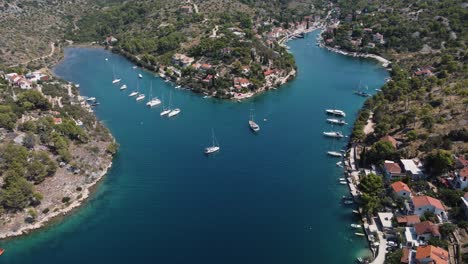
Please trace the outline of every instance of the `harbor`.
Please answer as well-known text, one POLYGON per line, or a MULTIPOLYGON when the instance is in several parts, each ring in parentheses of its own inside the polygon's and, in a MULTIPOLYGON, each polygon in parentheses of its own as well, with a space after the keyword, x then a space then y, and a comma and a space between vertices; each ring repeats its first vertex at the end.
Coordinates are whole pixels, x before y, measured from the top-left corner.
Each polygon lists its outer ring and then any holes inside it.
POLYGON ((350 263, 368 254, 366 238, 354 234, 363 232, 349 226, 356 223, 353 204, 347 205, 342 202, 343 195, 348 195, 348 186, 337 183, 338 178, 343 177, 343 169, 335 164, 341 159, 328 156, 327 151, 339 151, 346 146, 346 139, 335 140, 322 137, 324 131, 340 130, 345 136, 351 133, 352 125, 332 126, 325 119, 343 119, 351 125, 365 99, 351 94, 361 79, 371 90, 381 87, 388 73, 374 63, 350 60, 314 46, 314 32, 304 38, 288 42, 291 51, 297 59, 298 71, 297 77, 283 87, 242 101, 222 101, 179 89, 151 73, 133 68, 134 64, 116 55, 99 49, 67 49, 65 59, 55 70, 56 74, 68 81, 79 84, 81 96, 94 97, 100 104, 91 108, 110 130, 121 146, 108 174, 85 206, 69 217, 42 231, 10 241, 0 247, 8 249, 1 259, 8 263, 35 263, 39 259, 48 259, 49 263, 82 263, 90 258, 97 262, 140 262, 156 261, 164 263, 184 262, 188 259, 194 262, 213 263, 309 263, 315 260, 326 260, 331 263, 350 263), (167 103, 171 92, 174 106, 183 111, 171 120, 160 116, 162 104, 151 108, 145 105, 149 97, 152 83, 152 95, 167 103), (139 103, 127 95, 136 89, 137 77, 140 92, 148 96, 139 103), (76 247, 84 244, 100 252, 99 256, 86 252, 76 255, 76 247), (347 113, 345 118, 326 116, 325 109, 338 109, 347 113), (254 134, 247 122, 254 107, 254 121, 261 130, 254 134), (211 146, 220 146, 219 151, 207 157, 202 151, 211 146), (113 85, 112 64, 121 83, 113 85), (341 74, 340 78, 329 78, 339 70, 341 74), (129 87, 121 92, 120 87, 125 84, 129 87), (345 94, 348 100, 340 100, 345 94))

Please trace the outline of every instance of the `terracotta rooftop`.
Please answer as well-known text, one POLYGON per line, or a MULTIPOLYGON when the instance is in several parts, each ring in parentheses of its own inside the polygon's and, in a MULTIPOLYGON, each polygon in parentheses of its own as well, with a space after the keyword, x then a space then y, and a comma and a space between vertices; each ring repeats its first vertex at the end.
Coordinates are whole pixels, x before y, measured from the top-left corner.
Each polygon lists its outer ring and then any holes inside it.
POLYGON ((416 223, 420 223, 420 219, 418 215, 406 215, 404 216, 400 216, 396 218, 397 222, 401 224, 416 223))
POLYGON ((402 250, 403 253, 400 261, 401 263, 408 264, 409 262, 409 258, 410 250, 406 247, 405 246, 402 250))
POLYGON ((398 193, 402 191, 406 191, 411 193, 411 190, 404 182, 398 181, 393 183, 392 182, 391 186, 394 192, 398 193))
POLYGON ((414 225, 415 231, 417 235, 421 235, 429 233, 433 236, 440 236, 439 227, 439 226, 435 224, 430 221, 423 221, 425 222, 418 223, 414 225))
POLYGON ((401 173, 402 171, 402 170, 399 164, 395 162, 391 161, 385 161, 384 164, 385 170, 390 173, 401 173))
POLYGON ((427 196, 417 196, 412 198, 412 201, 415 207, 421 207, 429 205, 433 206, 436 208, 443 210, 445 210, 445 209, 441 202, 437 199, 427 196))
MULTIPOLYGON (((428 258, 432 260, 434 264, 448 264, 448 252, 445 250, 439 247, 431 246, 433 245, 430 245, 426 246, 421 246, 417 248, 416 253, 416 258, 417 260, 428 259, 428 258)), ((433 263, 431 262, 425 262, 428 263, 433 263)))

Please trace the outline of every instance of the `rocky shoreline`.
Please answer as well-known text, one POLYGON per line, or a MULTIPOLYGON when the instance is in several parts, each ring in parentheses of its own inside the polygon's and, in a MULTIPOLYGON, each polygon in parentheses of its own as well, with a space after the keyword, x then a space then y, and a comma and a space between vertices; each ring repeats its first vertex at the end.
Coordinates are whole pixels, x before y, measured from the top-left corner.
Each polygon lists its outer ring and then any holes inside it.
POLYGON ((92 188, 103 179, 112 165, 112 160, 107 165, 99 174, 93 181, 82 187, 81 197, 76 199, 67 206, 63 208, 53 212, 45 216, 41 219, 31 224, 24 223, 17 229, 13 231, 3 232, 0 233, 0 239, 2 239, 14 237, 29 234, 30 232, 46 226, 50 221, 59 217, 67 215, 73 212, 73 210, 79 207, 89 198, 92 193, 92 188))

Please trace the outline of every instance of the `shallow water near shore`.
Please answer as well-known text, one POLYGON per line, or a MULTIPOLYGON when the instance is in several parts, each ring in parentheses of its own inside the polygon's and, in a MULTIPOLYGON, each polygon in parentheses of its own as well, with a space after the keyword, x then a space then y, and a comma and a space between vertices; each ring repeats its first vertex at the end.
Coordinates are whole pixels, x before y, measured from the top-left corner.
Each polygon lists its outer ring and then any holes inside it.
MULTIPOLYGON (((325 108, 339 108, 347 113, 346 121, 352 124, 364 99, 352 94, 361 82, 369 87, 370 94, 382 86, 388 73, 374 61, 352 58, 328 52, 315 46, 315 31, 305 38, 288 42, 298 64, 298 77, 277 90, 268 92, 241 103, 208 99, 188 91, 177 89, 148 72, 132 68, 132 64, 122 57, 100 49, 72 48, 65 50, 65 58, 55 69, 56 74, 67 80, 79 83, 82 95, 96 97, 101 104, 96 108, 96 114, 109 128, 121 146, 108 174, 92 197, 83 207, 62 221, 30 235, 1 242, 6 251, 1 258, 2 263, 169 263, 352 263, 356 257, 368 253, 366 239, 355 236, 349 225, 359 219, 351 213, 352 208, 341 204, 341 196, 348 194, 347 187, 338 184, 337 178, 342 177, 342 170, 334 164, 339 160, 326 156, 326 151, 344 147, 346 140, 334 144, 322 136, 322 132, 333 128, 326 123, 325 108), (172 92, 172 106, 181 108, 183 112, 171 119, 159 117, 161 106, 150 109, 127 95, 136 88, 138 72, 143 75, 139 87, 148 96, 151 80, 153 84, 153 95, 167 99, 172 92), (211 144, 211 129, 214 129, 222 151, 207 158, 203 153, 203 148, 211 144), (251 133, 247 123, 252 105, 261 130, 257 135, 251 133), (116 73, 129 88, 124 92, 111 83, 114 66, 116 73)), ((349 135, 351 129, 349 125, 338 129, 349 135)))

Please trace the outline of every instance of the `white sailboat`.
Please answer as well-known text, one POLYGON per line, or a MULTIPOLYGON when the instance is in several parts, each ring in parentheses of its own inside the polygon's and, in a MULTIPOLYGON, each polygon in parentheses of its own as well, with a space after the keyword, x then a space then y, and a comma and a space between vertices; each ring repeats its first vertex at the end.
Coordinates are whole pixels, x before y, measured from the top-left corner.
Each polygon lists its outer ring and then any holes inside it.
POLYGON ((337 131, 330 131, 328 132, 323 132, 323 135, 328 137, 339 138, 343 138, 344 136, 341 132, 337 131))
POLYGON ((149 97, 149 101, 145 104, 149 107, 151 107, 161 104, 161 100, 160 100, 156 97, 152 98, 152 83, 151 81, 150 93, 149 97))
POLYGON ((145 97, 145 95, 144 94, 140 94, 136 97, 136 101, 140 101, 144 99, 145 97))
MULTIPOLYGON (((327 151, 327 155, 334 157, 341 157, 339 158, 343 157, 343 153, 340 153, 342 152, 331 150, 333 151, 327 151)), ((334 147, 335 145, 335 139, 333 139, 332 145, 332 149, 336 148, 334 147)))
POLYGON ((332 124, 343 125, 347 125, 347 123, 343 120, 332 118, 328 119, 327 118, 327 122, 332 124))
POLYGON ((206 149, 204 150, 205 154, 211 154, 219 151, 220 149, 219 144, 217 144, 216 139, 214 134, 214 130, 212 130, 212 146, 204 148, 206 149))
POLYGON ((120 90, 124 90, 127 89, 127 84, 126 86, 125 84, 121 86, 120 89, 120 90))
POLYGON ((131 97, 137 96, 139 94, 138 89, 139 91, 139 83, 137 79, 137 90, 130 93, 128 96, 131 97))
MULTIPOLYGON (((168 108, 165 107, 163 103, 163 107, 162 107, 163 109, 161 113, 160 112, 160 116, 164 116, 168 114, 172 111, 170 108, 171 95, 170 94, 169 105, 168 103, 168 108)), ((164 101, 164 98, 163 99, 164 101)))
POLYGON ((253 108, 252 110, 251 108, 250 118, 248 123, 250 128, 253 132, 257 132, 260 131, 260 127, 254 120, 253 108))
POLYGON ((327 114, 329 114, 339 116, 345 117, 346 115, 346 113, 344 111, 336 109, 327 109, 325 110, 327 114))
POLYGON ((174 109, 170 112, 168 113, 168 117, 172 117, 178 115, 181 111, 181 109, 177 108, 174 109))
POLYGON ((118 78, 117 79, 115 72, 115 65, 113 68, 113 79, 112 84, 116 84, 120 82, 122 80, 118 78))

